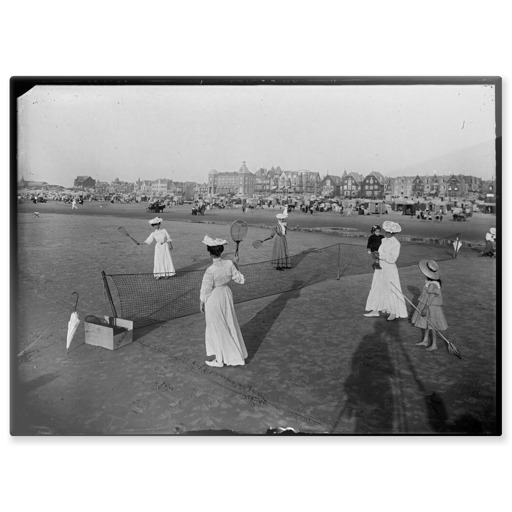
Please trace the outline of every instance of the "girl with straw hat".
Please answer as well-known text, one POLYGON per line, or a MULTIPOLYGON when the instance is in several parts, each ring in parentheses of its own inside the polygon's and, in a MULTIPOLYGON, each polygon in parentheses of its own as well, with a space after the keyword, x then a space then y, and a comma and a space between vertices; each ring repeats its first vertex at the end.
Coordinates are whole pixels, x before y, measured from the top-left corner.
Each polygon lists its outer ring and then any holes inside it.
POLYGON ((443 304, 439 266, 434 260, 428 260, 424 259, 419 262, 419 267, 422 273, 426 276, 426 280, 420 296, 418 306, 411 319, 412 325, 423 330, 423 340, 416 345, 425 346, 427 351, 432 351, 437 350, 437 343, 436 330, 442 331, 448 328, 442 305, 443 304), (432 344, 429 343, 429 333, 432 333, 432 344))

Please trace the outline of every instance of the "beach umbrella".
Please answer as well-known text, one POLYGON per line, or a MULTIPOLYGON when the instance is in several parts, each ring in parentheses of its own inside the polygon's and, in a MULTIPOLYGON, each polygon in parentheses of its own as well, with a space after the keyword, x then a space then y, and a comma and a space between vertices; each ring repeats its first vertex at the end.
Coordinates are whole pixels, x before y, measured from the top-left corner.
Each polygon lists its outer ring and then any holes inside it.
POLYGON ((79 316, 76 310, 79 296, 79 295, 76 291, 71 295, 76 295, 77 297, 75 305, 74 310, 71 314, 70 319, 68 323, 68 327, 66 347, 66 354, 68 350, 72 340, 80 323, 79 316))

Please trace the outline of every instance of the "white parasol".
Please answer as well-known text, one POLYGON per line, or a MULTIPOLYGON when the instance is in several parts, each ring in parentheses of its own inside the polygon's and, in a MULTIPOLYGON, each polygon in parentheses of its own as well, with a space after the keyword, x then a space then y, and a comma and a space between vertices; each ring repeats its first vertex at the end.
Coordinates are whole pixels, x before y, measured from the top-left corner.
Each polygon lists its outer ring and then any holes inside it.
POLYGON ((458 252, 462 245, 462 244, 460 241, 461 234, 460 233, 456 235, 456 239, 453 242, 453 253, 452 257, 455 258, 456 258, 458 252))
POLYGON ((73 292, 72 296, 73 295, 77 295, 75 306, 68 323, 68 327, 66 347, 66 354, 72 341, 72 340, 80 323, 79 316, 76 310, 79 296, 78 292, 73 292))

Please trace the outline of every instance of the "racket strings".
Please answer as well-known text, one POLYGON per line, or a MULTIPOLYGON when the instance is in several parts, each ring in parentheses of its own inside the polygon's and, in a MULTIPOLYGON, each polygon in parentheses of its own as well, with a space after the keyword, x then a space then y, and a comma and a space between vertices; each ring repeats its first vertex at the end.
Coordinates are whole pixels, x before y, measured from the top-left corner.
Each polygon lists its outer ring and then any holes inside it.
POLYGON ((231 226, 230 231, 231 236, 234 242, 239 242, 243 241, 243 239, 247 234, 248 230, 248 226, 246 222, 242 220, 235 220, 231 226))

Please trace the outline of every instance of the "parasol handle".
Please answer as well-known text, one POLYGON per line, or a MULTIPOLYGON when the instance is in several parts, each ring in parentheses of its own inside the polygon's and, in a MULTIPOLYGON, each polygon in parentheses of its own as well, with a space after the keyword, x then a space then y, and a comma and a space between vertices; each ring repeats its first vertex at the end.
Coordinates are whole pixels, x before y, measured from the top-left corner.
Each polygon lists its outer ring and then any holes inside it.
POLYGON ((77 296, 74 308, 73 312, 74 310, 76 313, 77 307, 77 306, 79 298, 79 294, 77 292, 73 292, 72 295, 76 295, 77 296))

